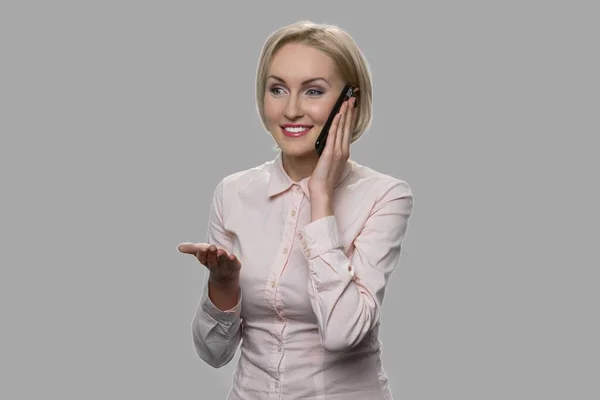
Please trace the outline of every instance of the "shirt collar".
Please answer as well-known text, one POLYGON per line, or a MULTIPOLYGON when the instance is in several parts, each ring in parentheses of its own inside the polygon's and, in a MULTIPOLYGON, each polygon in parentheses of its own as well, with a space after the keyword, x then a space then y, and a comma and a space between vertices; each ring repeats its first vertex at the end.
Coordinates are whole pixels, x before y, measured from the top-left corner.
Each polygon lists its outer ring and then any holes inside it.
MULTIPOLYGON (((282 162, 282 153, 280 150, 278 154, 275 158, 268 166, 269 171, 268 196, 271 197, 281 193, 289 189, 294 185, 299 185, 306 195, 310 200, 310 193, 308 189, 308 185, 309 177, 303 179, 299 182, 294 182, 284 170, 282 162)), ((353 162, 351 160, 347 160, 343 170, 334 188, 335 189, 344 181, 351 171, 353 162)))

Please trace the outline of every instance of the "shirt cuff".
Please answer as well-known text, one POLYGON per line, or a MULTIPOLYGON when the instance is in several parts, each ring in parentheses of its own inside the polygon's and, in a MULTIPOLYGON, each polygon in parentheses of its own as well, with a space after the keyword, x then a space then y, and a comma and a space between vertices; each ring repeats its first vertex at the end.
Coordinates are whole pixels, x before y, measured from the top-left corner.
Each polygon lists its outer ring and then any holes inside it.
POLYGON ((240 319, 241 312, 242 294, 240 289, 238 300, 237 304, 231 309, 223 311, 217 308, 211 300, 208 294, 209 290, 207 282, 205 287, 203 291, 202 298, 201 302, 203 311, 216 322, 222 324, 226 326, 230 326, 240 319))
POLYGON ((325 216, 327 217, 320 218, 308 224, 301 230, 301 234, 299 237, 302 251, 305 256, 309 260, 322 255, 322 254, 342 247, 340 243, 340 234, 335 216, 325 216))

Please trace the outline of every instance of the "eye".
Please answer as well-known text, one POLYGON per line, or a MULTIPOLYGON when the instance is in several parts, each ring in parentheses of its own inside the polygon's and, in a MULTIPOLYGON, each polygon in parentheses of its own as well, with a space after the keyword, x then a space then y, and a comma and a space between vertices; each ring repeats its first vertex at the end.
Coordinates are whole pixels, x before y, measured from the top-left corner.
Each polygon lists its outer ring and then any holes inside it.
POLYGON ((283 94, 283 89, 282 89, 279 87, 273 87, 269 89, 269 92, 274 95, 279 95, 283 94))
POLYGON ((306 92, 311 96, 319 96, 323 94, 323 91, 322 91, 318 89, 310 89, 306 92))

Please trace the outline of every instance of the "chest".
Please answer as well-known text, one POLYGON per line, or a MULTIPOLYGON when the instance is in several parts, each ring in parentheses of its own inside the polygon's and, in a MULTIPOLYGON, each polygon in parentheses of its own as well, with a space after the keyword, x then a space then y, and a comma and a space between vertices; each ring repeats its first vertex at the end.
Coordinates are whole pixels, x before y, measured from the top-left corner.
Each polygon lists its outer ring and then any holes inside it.
MULTIPOLYGON (((297 194, 260 202, 254 201, 240 204, 229 212, 224 227, 234 236, 233 249, 241 261, 240 282, 243 291, 242 316, 246 319, 272 318, 282 314, 287 318, 299 319, 308 322, 316 322, 310 302, 308 287, 309 283, 309 265, 301 249, 302 243, 300 236, 303 228, 311 222, 311 205, 307 197, 297 194)), ((350 257, 353 252, 353 242, 362 227, 360 215, 345 213, 336 215, 343 252, 350 257)))

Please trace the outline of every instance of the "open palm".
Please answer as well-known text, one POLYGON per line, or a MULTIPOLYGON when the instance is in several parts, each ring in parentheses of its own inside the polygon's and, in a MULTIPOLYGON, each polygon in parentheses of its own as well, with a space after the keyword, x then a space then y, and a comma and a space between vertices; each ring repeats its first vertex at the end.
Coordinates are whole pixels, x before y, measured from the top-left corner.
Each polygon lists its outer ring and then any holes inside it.
POLYGON ((209 269, 211 274, 210 279, 216 282, 233 281, 239 279, 239 272, 241 268, 241 263, 237 257, 233 254, 229 255, 224 249, 217 248, 214 244, 200 243, 182 243, 176 248, 180 252, 186 254, 194 255, 199 261, 203 265, 209 269))

